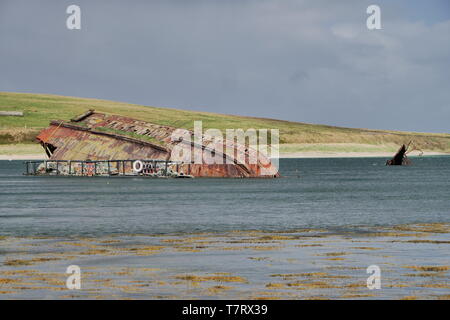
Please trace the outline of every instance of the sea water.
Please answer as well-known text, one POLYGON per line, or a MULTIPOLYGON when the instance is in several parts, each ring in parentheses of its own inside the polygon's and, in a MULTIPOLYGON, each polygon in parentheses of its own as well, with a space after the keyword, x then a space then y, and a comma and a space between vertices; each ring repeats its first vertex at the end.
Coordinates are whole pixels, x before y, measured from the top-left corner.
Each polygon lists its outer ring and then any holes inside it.
POLYGON ((23 176, 24 166, 22 161, 0 161, 0 235, 19 236, 95 237, 116 234, 164 234, 206 232, 220 232, 232 230, 287 230, 303 228, 319 228, 329 230, 363 231, 367 227, 417 223, 450 222, 450 156, 415 157, 411 166, 384 166, 386 158, 329 158, 307 159, 280 159, 281 179, 217 179, 207 178, 185 179, 160 179, 121 177, 47 177, 23 176))

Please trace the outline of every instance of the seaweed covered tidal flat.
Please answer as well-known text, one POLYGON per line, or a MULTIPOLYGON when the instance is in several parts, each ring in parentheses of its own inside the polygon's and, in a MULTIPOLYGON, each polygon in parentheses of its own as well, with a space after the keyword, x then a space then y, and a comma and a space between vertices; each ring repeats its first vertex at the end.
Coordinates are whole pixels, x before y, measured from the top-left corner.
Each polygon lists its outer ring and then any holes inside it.
POLYGON ((92 238, 22 237, 0 237, 0 299, 125 299, 350 299, 450 299, 450 260, 448 253, 450 242, 450 224, 444 223, 403 225, 377 228, 371 227, 340 233, 317 229, 305 229, 274 232, 254 231, 233 231, 221 233, 203 233, 160 235, 123 235, 92 238), (81 273, 81 289, 69 290, 66 284, 69 275, 65 272, 70 265, 79 266, 81 273), (367 282, 371 274, 367 272, 368 266, 379 266, 381 289, 368 289, 367 282))

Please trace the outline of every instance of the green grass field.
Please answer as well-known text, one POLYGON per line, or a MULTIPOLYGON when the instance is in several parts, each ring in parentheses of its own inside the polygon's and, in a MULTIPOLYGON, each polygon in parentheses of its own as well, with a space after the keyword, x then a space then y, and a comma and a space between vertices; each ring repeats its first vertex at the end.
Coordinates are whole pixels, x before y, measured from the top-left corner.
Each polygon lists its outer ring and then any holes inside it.
POLYGON ((250 128, 259 129, 263 128, 280 130, 280 136, 281 150, 287 152, 315 151, 320 152, 371 152, 396 150, 399 145, 413 141, 415 146, 425 151, 444 152, 450 152, 450 134, 420 133, 347 128, 252 117, 247 117, 146 106, 103 100, 71 97, 42 94, 32 94, 0 92, 0 111, 24 111, 24 117, 0 116, 0 144, 6 145, 15 144, 29 144, 34 142, 34 138, 40 129, 48 126, 50 120, 55 119, 67 120, 92 108, 100 112, 122 115, 147 121, 158 124, 191 129, 195 120, 202 120, 204 129, 215 128, 223 130, 228 129, 246 129, 250 128))

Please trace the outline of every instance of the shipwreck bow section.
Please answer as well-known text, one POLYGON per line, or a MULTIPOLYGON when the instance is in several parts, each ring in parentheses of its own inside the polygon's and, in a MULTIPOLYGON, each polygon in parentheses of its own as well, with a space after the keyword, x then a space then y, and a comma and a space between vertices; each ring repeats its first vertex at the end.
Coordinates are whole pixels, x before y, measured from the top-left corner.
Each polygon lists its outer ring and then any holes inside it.
POLYGON ((89 111, 69 121, 53 120, 48 128, 42 130, 36 138, 43 147, 50 160, 94 161, 101 160, 133 160, 138 159, 175 161, 179 163, 179 170, 185 174, 197 177, 255 177, 270 178, 279 177, 278 170, 268 157, 246 145, 242 145, 230 140, 214 141, 209 137, 204 135, 199 143, 193 139, 185 139, 186 136, 193 137, 193 131, 160 125, 122 116, 102 113, 89 110, 89 111), (221 163, 212 163, 205 158, 224 159, 221 163), (194 154, 201 154, 201 162, 192 160, 194 154), (256 157, 257 161, 249 161, 256 157), (191 157, 186 157, 187 153, 191 157), (215 148, 219 144, 219 148, 215 148))

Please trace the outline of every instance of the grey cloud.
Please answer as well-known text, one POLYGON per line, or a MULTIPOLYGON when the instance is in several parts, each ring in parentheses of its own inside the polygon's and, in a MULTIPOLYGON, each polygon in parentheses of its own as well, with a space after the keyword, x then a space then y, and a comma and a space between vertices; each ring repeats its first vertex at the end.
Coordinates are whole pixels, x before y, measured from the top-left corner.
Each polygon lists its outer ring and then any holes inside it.
MULTIPOLYGON (((0 90, 50 93, 117 100, 152 105, 346 126, 440 132, 448 130, 450 92, 449 87, 450 19, 420 20, 406 16, 399 6, 381 0, 383 30, 370 31, 365 27, 366 7, 372 2, 355 0, 333 1, 256 0, 224 1, 215 0, 113 1, 92 1, 2 1, 0 5, 0 90), (70 31, 65 28, 65 8, 74 2, 82 7, 82 31, 70 31)), ((440 3, 431 1, 430 6, 440 3)))

